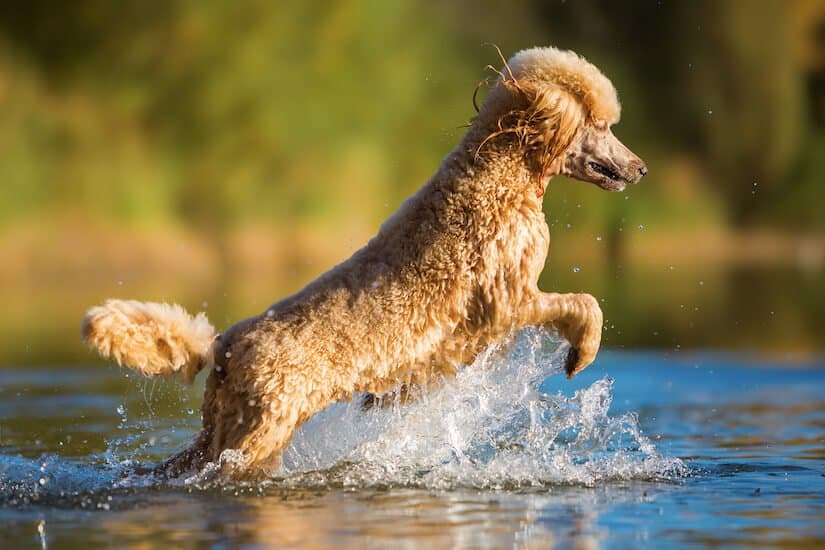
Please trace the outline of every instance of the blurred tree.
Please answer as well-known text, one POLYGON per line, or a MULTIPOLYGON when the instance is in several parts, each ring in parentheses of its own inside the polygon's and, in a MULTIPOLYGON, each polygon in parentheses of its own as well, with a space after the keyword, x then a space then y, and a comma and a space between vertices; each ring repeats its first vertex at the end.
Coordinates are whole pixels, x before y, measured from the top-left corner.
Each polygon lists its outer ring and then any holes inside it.
MULTIPOLYGON (((273 4, 260 0, 241 3, 180 0, 161 3, 91 0, 68 3, 34 0, 21 5, 0 5, 0 43, 11 44, 16 59, 7 72, 29 71, 31 91, 42 105, 52 89, 61 90, 56 109, 30 113, 43 130, 15 145, 22 159, 28 146, 48 152, 37 172, 21 161, 15 164, 12 179, 29 178, 29 205, 57 196, 95 210, 110 208, 122 215, 139 203, 135 217, 150 212, 176 216, 197 226, 215 228, 256 217, 285 219, 328 218, 349 200, 364 217, 381 217, 383 202, 397 202, 425 178, 458 132, 455 127, 470 114, 466 95, 495 54, 481 42, 495 42, 507 52, 538 43, 552 42, 579 50, 605 68, 632 107, 621 131, 675 151, 691 151, 706 161, 706 181, 725 203, 731 220, 738 224, 765 223, 776 210, 808 205, 825 170, 820 150, 823 140, 822 48, 825 4, 818 0, 706 0, 671 2, 642 0, 630 6, 608 0, 483 2, 449 4, 360 0, 273 4), (116 155, 90 169, 95 152, 120 148, 116 155), (412 140, 422 144, 423 155, 397 155, 412 140), (432 140, 433 129, 441 130, 445 139, 432 140)), ((794 215, 793 224, 818 225, 822 216, 794 215)))
MULTIPOLYGON (((156 4, 128 0, 115 4, 98 0, 82 0, 76 3, 32 2, 19 9, 6 6, 0 9, 0 33, 41 79, 65 96, 88 98, 102 107, 92 125, 105 126, 105 119, 126 121, 118 134, 94 137, 88 128, 74 127, 77 109, 52 123, 68 127, 72 140, 87 135, 102 154, 116 142, 142 136, 151 150, 145 162, 165 174, 174 194, 177 214, 195 226, 216 228, 257 217, 284 219, 322 218, 354 208, 371 220, 387 200, 399 201, 425 178, 445 148, 441 140, 430 139, 441 130, 451 140, 457 126, 471 114, 469 98, 474 81, 444 42, 442 28, 412 1, 386 3, 367 0, 273 4, 263 1, 238 3, 180 1, 156 4), (424 155, 398 155, 411 140, 417 143, 424 155)), ((104 176, 82 175, 101 197, 113 193, 104 176)), ((63 166, 78 152, 53 150, 44 160, 63 166)), ((29 182, 31 187, 71 187, 77 182, 49 183, 39 177, 29 182)), ((38 195, 46 202, 52 193, 38 195)))
POLYGON ((799 182, 787 181, 788 172, 800 158, 800 146, 809 133, 804 83, 806 78, 799 58, 793 53, 791 14, 787 4, 773 0, 721 2, 704 0, 699 8, 683 9, 680 18, 682 22, 679 42, 685 50, 681 59, 692 59, 692 70, 687 72, 685 97, 693 105, 692 114, 702 134, 702 152, 708 163, 709 181, 722 193, 735 224, 751 224, 760 220, 775 202, 776 198, 799 182))
MULTIPOLYGON (((303 283, 318 272, 309 259, 331 263, 372 232, 408 194, 425 181, 463 133, 461 126, 473 113, 470 98, 487 65, 500 63, 493 42, 508 56, 523 47, 550 44, 578 51, 604 70, 618 88, 626 113, 617 133, 652 165, 646 184, 619 197, 559 178, 545 203, 553 233, 570 232, 553 245, 554 262, 586 261, 596 268, 570 276, 570 268, 547 270, 543 283, 554 288, 601 290, 611 317, 648 306, 648 325, 667 324, 674 295, 695 286, 694 274, 683 273, 680 285, 655 296, 647 290, 662 281, 636 274, 628 257, 656 270, 680 239, 705 232, 737 242, 739 229, 772 224, 774 232, 805 231, 806 239, 793 240, 785 261, 814 279, 821 273, 825 155, 825 3, 821 0, 636 0, 631 3, 602 0, 462 0, 446 3, 429 0, 319 0, 304 2, 169 0, 165 2, 89 0, 0 3, 0 250, 6 259, 0 274, 0 299, 17 307, 1 328, 20 334, 52 318, 58 295, 64 318, 72 318, 67 343, 76 351, 75 319, 85 293, 100 293, 99 282, 120 280, 95 261, 112 250, 111 240, 157 236, 140 252, 128 242, 116 254, 133 281, 155 271, 167 289, 166 269, 184 240, 200 250, 198 268, 209 287, 193 291, 193 304, 209 298, 212 314, 232 299, 233 317, 248 312, 250 296, 226 298, 222 295, 252 271, 259 275, 255 292, 268 296, 303 283), (322 251, 305 251, 308 233, 324 234, 330 245, 322 251), (659 243, 640 254, 637 237, 643 223, 659 243)), ((810 319, 800 313, 799 339, 813 340, 821 310, 805 303, 810 319)), ((822 303, 815 283, 776 299, 822 303)), ((647 328, 631 320, 621 341, 648 342, 647 328)), ((726 319, 713 313, 700 339, 716 334, 726 319)), ((698 336, 691 321, 673 331, 698 336)))
MULTIPOLYGON (((609 59, 604 66, 624 65, 627 70, 618 72, 615 78, 626 99, 628 89, 635 95, 634 108, 650 112, 643 118, 657 124, 637 131, 674 149, 688 148, 705 160, 707 184, 720 195, 734 224, 747 225, 770 222, 788 195, 798 198, 790 202, 806 209, 796 190, 820 184, 825 172, 825 154, 820 154, 825 127, 816 123, 823 109, 817 84, 825 55, 816 43, 825 41, 825 4, 817 0, 708 0, 665 2, 658 0, 638 1, 631 5, 606 0, 580 0, 576 2, 535 2, 535 11, 549 35, 589 56, 590 52, 609 59), (807 159, 806 170, 800 171, 799 164, 807 159), (814 160, 808 151, 816 151, 814 160)), ((822 217, 798 214, 790 221, 793 225, 822 226, 822 217)))

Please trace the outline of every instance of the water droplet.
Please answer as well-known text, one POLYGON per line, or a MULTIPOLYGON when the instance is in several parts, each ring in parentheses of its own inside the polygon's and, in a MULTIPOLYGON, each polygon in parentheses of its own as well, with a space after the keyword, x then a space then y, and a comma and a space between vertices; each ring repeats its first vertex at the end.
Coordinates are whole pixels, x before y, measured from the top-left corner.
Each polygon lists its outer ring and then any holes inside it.
POLYGON ((639 224, 638 228, 640 229, 638 230, 644 230, 645 228, 646 227, 642 224, 639 224))
POLYGON ((118 280, 117 283, 118 286, 123 286, 124 282, 122 280, 118 280))
POLYGON ((567 230, 568 229, 572 228, 572 224, 568 223, 566 225, 567 230))
POLYGON ((232 355, 231 351, 227 351, 226 353, 225 351, 225 356, 227 359, 232 357, 232 355))
POLYGON ((580 271, 580 267, 578 266, 573 267, 573 273, 579 273, 580 271))
POLYGON ((701 286, 704 286, 704 282, 703 280, 699 280, 698 284, 701 286))
POLYGON ((126 414, 126 410, 125 406, 121 404, 116 409, 117 414, 121 416, 123 416, 126 414))
POLYGON ((709 109, 708 111, 707 109, 707 114, 709 115, 713 115, 713 110, 709 109))
POLYGON ((186 411, 186 412, 188 415, 192 415, 194 414, 194 410, 192 408, 188 408, 186 411))
POLYGON ((271 309, 270 309, 266 311, 266 316, 271 318, 272 317, 274 316, 274 311, 271 309))
POLYGON ((597 236, 596 239, 597 241, 601 241, 602 240, 602 236, 597 236))
POLYGON ((208 307, 208 301, 204 300, 201 304, 201 306, 204 310, 205 309, 208 307))
POLYGON ((675 266, 674 265, 670 265, 669 268, 670 271, 674 271, 675 270, 675 266))

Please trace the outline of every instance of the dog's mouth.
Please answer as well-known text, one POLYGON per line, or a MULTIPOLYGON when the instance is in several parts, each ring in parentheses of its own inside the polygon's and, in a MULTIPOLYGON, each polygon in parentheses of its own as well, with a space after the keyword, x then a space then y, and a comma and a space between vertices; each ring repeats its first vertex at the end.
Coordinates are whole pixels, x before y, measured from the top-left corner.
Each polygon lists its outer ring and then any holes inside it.
POLYGON ((613 191, 623 191, 628 182, 624 177, 614 170, 608 167, 598 163, 591 161, 587 163, 588 168, 593 172, 603 177, 602 182, 600 182, 600 186, 605 189, 613 191))

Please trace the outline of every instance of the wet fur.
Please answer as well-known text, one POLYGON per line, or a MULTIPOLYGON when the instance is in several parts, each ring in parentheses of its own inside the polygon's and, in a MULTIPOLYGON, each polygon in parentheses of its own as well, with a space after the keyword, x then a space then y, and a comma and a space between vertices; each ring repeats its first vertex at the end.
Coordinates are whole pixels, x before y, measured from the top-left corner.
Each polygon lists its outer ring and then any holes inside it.
POLYGON ((147 365, 143 373, 179 374, 190 380, 198 368, 209 368, 202 411, 203 428, 192 447, 161 465, 160 470, 170 475, 218 461, 223 450, 242 450, 244 461, 223 464, 225 476, 271 475, 298 426, 334 401, 351 399, 356 391, 381 395, 400 386, 424 386, 453 375, 459 365, 471 363, 479 352, 514 329, 540 323, 556 329, 573 344, 567 367, 571 376, 592 362, 599 347, 602 319, 597 301, 587 294, 544 294, 536 282, 545 264, 550 235, 542 209, 542 197, 550 177, 559 172, 564 151, 585 124, 608 125, 619 119, 619 105, 612 84, 594 67, 575 54, 547 47, 519 52, 501 72, 463 139, 442 163, 435 175, 382 226, 377 235, 362 249, 294 295, 276 303, 259 315, 236 324, 219 336, 192 319, 190 328, 171 332, 164 311, 151 307, 150 316, 136 303, 124 308, 124 302, 111 301, 88 312, 83 333, 91 346, 131 366, 147 365), (141 345, 128 344, 138 334, 141 345))

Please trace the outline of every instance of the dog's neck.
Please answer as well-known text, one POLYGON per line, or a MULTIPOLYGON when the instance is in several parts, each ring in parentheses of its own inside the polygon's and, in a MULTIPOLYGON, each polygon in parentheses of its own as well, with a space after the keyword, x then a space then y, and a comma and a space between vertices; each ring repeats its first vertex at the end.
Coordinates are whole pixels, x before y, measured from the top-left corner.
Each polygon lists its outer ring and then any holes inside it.
POLYGON ((490 128, 474 123, 457 147, 444 161, 435 179, 444 177, 459 189, 471 190, 470 196, 482 194, 501 199, 506 197, 528 199, 539 210, 551 178, 560 173, 561 159, 555 160, 542 174, 539 168, 532 163, 529 152, 513 140, 503 135, 485 143, 485 138, 490 135, 490 128))

